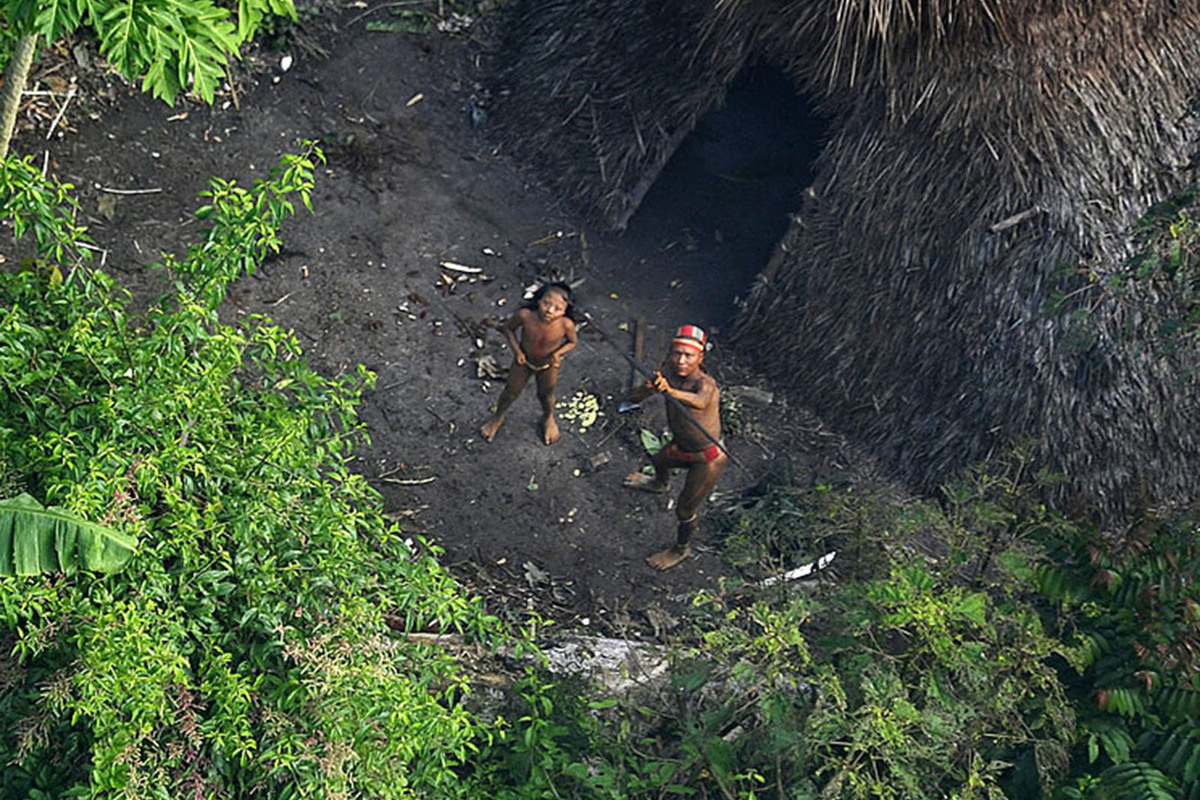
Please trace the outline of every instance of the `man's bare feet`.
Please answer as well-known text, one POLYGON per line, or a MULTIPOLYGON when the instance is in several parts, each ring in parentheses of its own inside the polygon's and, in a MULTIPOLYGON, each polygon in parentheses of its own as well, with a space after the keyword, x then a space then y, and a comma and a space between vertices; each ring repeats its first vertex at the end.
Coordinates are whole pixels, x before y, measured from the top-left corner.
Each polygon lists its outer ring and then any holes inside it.
POLYGON ((688 545, 679 546, 675 546, 651 555, 647 560, 651 566, 660 571, 665 571, 677 565, 686 559, 691 555, 691 551, 688 545))
POLYGON ((666 482, 640 472, 635 472, 627 475, 622 483, 626 487, 659 494, 669 491, 669 484, 666 482))
POLYGON ((544 444, 551 445, 557 442, 560 438, 561 434, 557 423, 553 416, 544 419, 544 444))
POLYGON ((490 442, 493 441, 497 433, 503 422, 503 418, 494 418, 480 428, 480 432, 485 439, 490 442))

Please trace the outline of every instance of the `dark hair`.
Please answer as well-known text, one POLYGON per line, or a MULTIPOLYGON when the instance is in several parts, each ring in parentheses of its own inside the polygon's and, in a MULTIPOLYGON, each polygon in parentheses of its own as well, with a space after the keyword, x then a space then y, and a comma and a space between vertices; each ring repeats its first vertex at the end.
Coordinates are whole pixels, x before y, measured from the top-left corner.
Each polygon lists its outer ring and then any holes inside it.
POLYGON ((573 291, 567 283, 559 281, 542 283, 529 300, 524 303, 523 307, 536 311, 541 300, 548 292, 553 290, 561 293, 566 301, 565 316, 573 321, 578 322, 573 303, 573 291))

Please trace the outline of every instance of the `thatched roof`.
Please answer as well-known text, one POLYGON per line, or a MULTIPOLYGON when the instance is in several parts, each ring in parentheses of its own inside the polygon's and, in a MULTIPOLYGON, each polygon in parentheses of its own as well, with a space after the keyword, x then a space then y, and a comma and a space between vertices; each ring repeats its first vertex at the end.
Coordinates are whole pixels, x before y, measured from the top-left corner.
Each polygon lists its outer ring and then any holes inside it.
MULTIPOLYGON (((587 21, 592 4, 575 4, 569 30, 580 30, 554 69, 643 98, 669 94, 675 104, 646 105, 637 125, 644 130, 665 119, 661 149, 715 99, 739 66, 760 55, 783 67, 835 119, 810 197, 797 199, 796 221, 752 291, 739 324, 739 341, 749 350, 773 354, 763 365, 831 422, 862 438, 913 480, 930 485, 1020 437, 1039 437, 1044 464, 1070 475, 1061 497, 1084 496, 1108 511, 1125 511, 1138 495, 1158 503, 1194 498, 1200 466, 1200 403, 1194 399, 1191 369, 1200 353, 1189 341, 1169 355, 1154 355, 1157 321, 1178 311, 1169 288, 1129 284, 1120 295, 1099 289, 1131 252, 1129 230, 1145 209, 1196 178, 1191 162, 1200 148, 1196 111, 1200 85, 1200 4, 1154 0, 834 0, 712 0, 702 21, 668 12, 684 29, 645 10, 674 5, 640 0, 611 0, 603 16, 587 21), (597 50, 583 31, 640 15, 639 22, 597 50), (1048 310, 1048 301, 1065 264, 1075 296, 1063 309, 1048 310), (645 42, 667 48, 677 67, 644 68, 645 42)), ((581 148, 551 147, 546 140, 536 162, 556 171, 566 198, 610 212, 599 199, 614 196, 616 184, 573 160, 581 148)), ((510 102, 547 129, 573 126, 537 99, 544 84, 513 81, 510 102)), ((529 56, 565 22, 541 15, 555 3, 517 2, 542 26, 504 74, 523 75, 529 56)), ((615 117, 601 139, 612 151, 629 153, 630 132, 615 117)), ((623 186, 655 173, 654 159, 628 158, 623 186)), ((579 90, 558 99, 566 107, 578 102, 579 90)))
POLYGON ((513 155, 536 169, 571 207, 621 230, 674 151, 704 113, 722 101, 727 87, 744 65, 749 52, 731 41, 715 54, 701 43, 706 5, 688 0, 633 2, 626 0, 513 0, 504 8, 503 33, 493 80, 496 99, 494 118, 513 155))

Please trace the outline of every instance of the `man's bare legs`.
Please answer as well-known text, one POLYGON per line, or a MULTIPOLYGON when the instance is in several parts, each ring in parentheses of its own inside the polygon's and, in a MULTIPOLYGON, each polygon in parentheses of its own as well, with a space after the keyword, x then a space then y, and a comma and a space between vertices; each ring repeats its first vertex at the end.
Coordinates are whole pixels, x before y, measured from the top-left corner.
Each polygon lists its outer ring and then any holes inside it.
POLYGON ((626 487, 659 494, 666 493, 670 488, 669 484, 672 465, 660 452, 651 457, 651 462, 656 474, 652 476, 639 472, 629 473, 624 479, 623 484, 626 487))
POLYGON ((647 562, 657 570, 664 571, 677 565, 691 555, 690 541, 698 526, 698 513, 694 513, 689 519, 679 519, 676 544, 671 547, 648 556, 647 562))
POLYGON ((525 365, 518 364, 514 362, 509 370, 505 387, 498 401, 493 419, 482 426, 480 432, 487 441, 493 441, 505 418, 507 412, 513 403, 522 392, 528 380, 530 369, 525 365))
POLYGON ((685 484, 677 500, 676 511, 678 522, 676 543, 671 547, 651 555, 647 562, 656 569, 663 571, 672 568, 690 556, 690 542, 698 526, 698 510, 715 486, 724 468, 727 458, 722 454, 712 461, 689 465, 685 484))
POLYGON ((558 441, 561 434, 553 413, 556 401, 554 391, 557 381, 559 371, 557 366, 552 365, 543 370, 538 372, 536 377, 538 392, 538 396, 543 412, 543 430, 544 444, 551 445, 558 441))

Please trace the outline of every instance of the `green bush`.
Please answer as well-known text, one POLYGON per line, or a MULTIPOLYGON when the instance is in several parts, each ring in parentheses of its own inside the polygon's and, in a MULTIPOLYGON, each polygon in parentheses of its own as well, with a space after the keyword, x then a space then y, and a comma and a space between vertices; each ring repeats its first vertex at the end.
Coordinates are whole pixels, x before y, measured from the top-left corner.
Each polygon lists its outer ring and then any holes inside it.
MULTIPOLYGON (((1035 576, 1051 562, 1051 541, 1072 527, 1037 504, 1027 461, 1016 452, 1009 459, 972 470, 935 502, 849 487, 796 488, 786 467, 727 511, 726 544, 748 576, 697 598, 692 626, 678 650, 670 684, 648 698, 597 701, 531 672, 520 686, 513 727, 489 745, 476 765, 491 796, 506 798, 656 798, 677 796, 792 800, 1047 797, 1072 773, 1068 770, 1088 745, 1079 736, 1070 685, 1077 648, 1057 635, 1062 606, 1039 595, 1035 576), (831 550, 839 555, 817 582, 760 584, 763 574, 811 561, 831 550)), ((1104 785, 1170 786, 1170 778, 1130 768, 1104 785)))
MULTIPOLYGON (((1150 334, 1149 342, 1157 353, 1172 353, 1189 338, 1200 332, 1200 280, 1196 268, 1200 254, 1200 185, 1192 184, 1173 196, 1149 208, 1130 233, 1135 252, 1115 271, 1106 270, 1101 262, 1062 263, 1052 277, 1053 288, 1048 297, 1047 308, 1050 313, 1069 311, 1071 324, 1065 334, 1065 344, 1081 354, 1096 346, 1098 334, 1095 312, 1104 305, 1126 305, 1132 317, 1142 320, 1140 327, 1128 326, 1123 333, 1150 334)), ((1191 377, 1193 369, 1185 366, 1183 378, 1191 377)))
POLYGON ((699 601, 703 633, 680 687, 683 694, 664 741, 676 740, 691 789, 723 797, 822 798, 962 798, 1035 797, 1051 789, 1065 768, 1074 740, 1074 715, 1055 664, 1068 648, 1046 629, 1029 577, 1040 550, 1029 539, 1034 522, 1046 516, 1023 488, 1029 480, 1027 463, 1018 455, 969 473, 935 502, 849 486, 798 488, 785 468, 727 512, 726 542, 751 579, 801 564, 836 550, 837 558, 816 584, 731 582, 699 601))
POLYGON ((199 215, 211 226, 203 242, 164 264, 175 288, 142 316, 128 313, 127 295, 89 264, 68 188, 46 184, 29 161, 7 160, 0 169, 0 213, 38 254, 0 274, 0 485, 6 498, 26 491, 40 503, 137 538, 139 551, 121 573, 0 577, 0 797, 339 797, 658 798, 669 795, 733 798, 1186 798, 1200 800, 1200 576, 1195 514, 1149 517, 1118 538, 1045 510, 1021 452, 970 471, 934 502, 851 486, 798 488, 786 468, 726 511, 725 543, 747 578, 700 597, 668 691, 631 705, 550 680, 524 662, 506 721, 483 725, 462 708, 467 678, 454 658, 391 630, 458 630, 471 639, 498 639, 503 632, 436 562, 437 549, 407 539, 382 513, 379 496, 347 464, 364 433, 354 409, 370 373, 321 377, 306 364, 295 337, 260 317, 223 325, 216 311, 230 285, 279 245, 278 225, 309 197, 315 153, 306 151, 249 189, 214 180, 199 215), (758 579, 834 551, 838 558, 816 583, 762 585, 758 579))
POLYGON ((1070 800, 1200 798, 1200 540, 1200 519, 1194 510, 1147 516, 1120 535, 1102 535, 1091 523, 1065 518, 1038 505, 1036 485, 1056 477, 1031 474, 1020 449, 1005 459, 975 468, 945 490, 939 502, 906 500, 850 487, 801 489, 784 480, 769 484, 728 512, 728 543, 753 578, 804 562, 836 548, 835 578, 805 590, 732 584, 710 600, 710 631, 695 657, 707 666, 700 673, 742 689, 705 700, 690 718, 721 720, 702 734, 712 742, 737 730, 725 772, 760 773, 771 797, 1008 797, 1070 800))
POLYGON ((1065 525, 1044 533, 1050 559, 1036 570, 1036 583, 1044 595, 1056 601, 1065 641, 1072 645, 1070 667, 1062 670, 1080 717, 1081 744, 1074 754, 1071 773, 1076 783, 1061 790, 1061 798, 1200 798, 1200 670, 1200 520, 1192 510, 1161 517, 1147 516, 1118 539, 1100 536, 1085 526, 1065 525))
POLYGON ((249 189, 215 180, 200 215, 211 225, 204 242, 166 265, 176 284, 173 294, 138 318, 127 313, 127 295, 84 261, 68 193, 43 181, 30 163, 9 159, 0 174, 0 207, 19 233, 35 238, 41 261, 0 274, 0 458, 16 484, 45 503, 137 536, 140 550, 122 574, 0 579, 0 797, 130 796, 408 797, 457 792, 455 769, 468 757, 480 732, 460 703, 466 682, 457 664, 442 651, 392 636, 387 624, 489 635, 493 622, 457 590, 429 547, 408 540, 382 513, 380 497, 346 466, 353 446, 365 436, 354 412, 360 393, 374 378, 364 370, 326 379, 307 366, 295 337, 259 317, 222 325, 215 310, 227 286, 278 245, 277 229, 297 198, 307 206, 315 152, 284 158, 281 168, 249 189))

